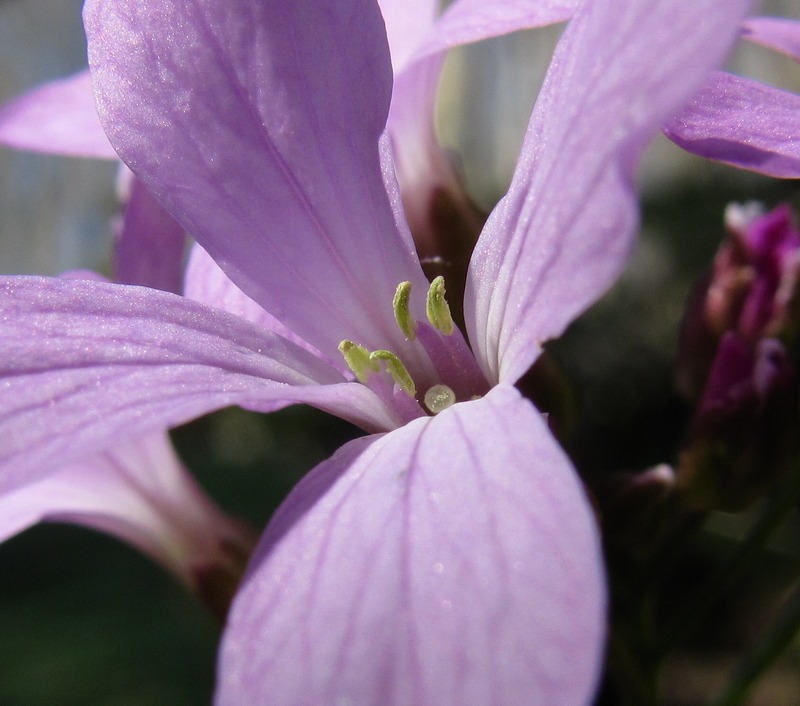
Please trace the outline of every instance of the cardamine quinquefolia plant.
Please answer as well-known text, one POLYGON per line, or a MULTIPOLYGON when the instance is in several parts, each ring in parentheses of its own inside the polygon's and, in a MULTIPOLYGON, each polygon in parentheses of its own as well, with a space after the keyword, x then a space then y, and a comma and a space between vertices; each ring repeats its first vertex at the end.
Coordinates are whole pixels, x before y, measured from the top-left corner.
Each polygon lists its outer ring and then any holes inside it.
POLYGON ((386 128, 393 72, 380 8, 368 0, 329 0, 288 4, 275 1, 89 0, 83 10, 99 117, 116 152, 177 222, 201 244, 216 266, 198 249, 186 286, 208 295, 206 304, 155 289, 78 279, 3 277, 1 285, 0 494, 40 481, 60 466, 231 404, 262 412, 306 402, 360 425, 370 435, 349 443, 307 475, 276 513, 257 548, 228 615, 219 662, 217 703, 531 704, 588 702, 602 668, 605 637, 605 580, 595 516, 577 475, 538 410, 513 387, 552 339, 606 290, 624 266, 638 224, 632 170, 659 125, 688 102, 726 53, 750 4, 739 0, 587 0, 577 9, 561 40, 533 113, 509 191, 490 216, 471 255, 464 296, 464 332, 452 322, 443 280, 424 277, 402 209, 386 128), (209 305, 237 298, 249 302, 237 316, 209 305))

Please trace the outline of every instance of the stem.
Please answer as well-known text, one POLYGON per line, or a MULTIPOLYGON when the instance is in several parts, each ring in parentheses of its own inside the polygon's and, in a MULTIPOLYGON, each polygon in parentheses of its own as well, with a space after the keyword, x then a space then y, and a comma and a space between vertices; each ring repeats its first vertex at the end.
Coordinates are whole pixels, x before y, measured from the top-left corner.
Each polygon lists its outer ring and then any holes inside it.
POLYGON ((713 706, 736 706, 742 703, 756 682, 775 660, 792 642, 800 627, 800 588, 798 586, 778 617, 769 628, 766 634, 756 647, 742 662, 723 693, 713 702, 713 706))
POLYGON ((683 602, 683 607, 671 621, 659 649, 660 654, 666 654, 696 629, 715 602, 741 577, 750 562, 776 529, 794 508, 800 498, 800 464, 795 464, 785 482, 775 490, 758 520, 746 538, 733 552, 729 559, 719 564, 690 599, 683 602))
POLYGON ((649 706, 655 704, 655 691, 654 672, 651 668, 645 671, 631 649, 630 641, 621 636, 618 627, 611 630, 609 638, 609 669, 618 690, 620 702, 623 706, 649 706))
POLYGON ((702 527, 706 517, 705 513, 678 511, 675 518, 675 523, 659 540, 651 555, 645 562, 631 582, 631 588, 638 594, 644 593, 651 587, 656 586, 684 555, 688 544, 694 540, 702 527))

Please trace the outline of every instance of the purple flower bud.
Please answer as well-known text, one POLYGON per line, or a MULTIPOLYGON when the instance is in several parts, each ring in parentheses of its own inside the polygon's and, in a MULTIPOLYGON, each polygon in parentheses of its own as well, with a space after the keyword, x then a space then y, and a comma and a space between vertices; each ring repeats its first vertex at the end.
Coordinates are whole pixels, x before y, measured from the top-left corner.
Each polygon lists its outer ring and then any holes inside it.
POLYGON ((686 395, 694 399, 701 396, 715 360, 720 340, 726 332, 733 331, 753 346, 762 338, 777 338, 791 348, 797 335, 798 322, 800 318, 800 234, 794 224, 789 206, 783 205, 764 215, 757 203, 742 205, 732 204, 727 208, 725 219, 729 235, 717 253, 710 271, 695 287, 683 321, 679 358, 679 382, 686 395))
POLYGON ((798 400, 800 395, 793 351, 797 337, 800 272, 800 238, 787 205, 763 215, 756 204, 729 206, 725 215, 729 235, 716 254, 711 270, 695 288, 683 323, 679 360, 679 380, 684 391, 698 402, 687 441, 682 451, 677 470, 677 486, 692 505, 704 509, 738 510, 757 497, 780 475, 797 449, 798 400))

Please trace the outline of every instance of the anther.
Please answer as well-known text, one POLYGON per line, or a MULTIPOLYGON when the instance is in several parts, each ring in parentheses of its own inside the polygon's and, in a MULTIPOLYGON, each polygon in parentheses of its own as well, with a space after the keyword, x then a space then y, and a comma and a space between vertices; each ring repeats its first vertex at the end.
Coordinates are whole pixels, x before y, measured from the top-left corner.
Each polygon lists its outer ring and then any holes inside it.
POLYGON ((448 337, 454 330, 454 325, 449 306, 445 298, 445 289, 444 278, 439 276, 432 281, 428 292, 426 304, 426 312, 428 319, 433 327, 448 337))
POLYGON ((380 371, 380 366, 377 360, 373 360, 369 352, 366 348, 348 340, 344 340, 339 344, 338 348, 342 354, 347 364, 356 377, 360 382, 366 383, 369 372, 376 373, 380 371))
POLYGON ((397 287, 393 300, 393 308, 396 321, 399 327, 409 341, 414 341, 416 337, 416 323, 411 315, 409 303, 411 288, 411 282, 407 281, 400 283, 397 287))
POLYGON ((386 370, 398 386, 410 397, 414 397, 416 393, 416 389, 413 380, 404 365, 396 355, 387 350, 377 350, 369 354, 369 361, 378 366, 378 361, 383 361, 386 366, 386 370))
POLYGON ((453 405, 456 401, 456 396, 453 390, 448 385, 438 384, 433 386, 425 393, 424 400, 425 405, 431 413, 435 415, 443 411, 453 405))

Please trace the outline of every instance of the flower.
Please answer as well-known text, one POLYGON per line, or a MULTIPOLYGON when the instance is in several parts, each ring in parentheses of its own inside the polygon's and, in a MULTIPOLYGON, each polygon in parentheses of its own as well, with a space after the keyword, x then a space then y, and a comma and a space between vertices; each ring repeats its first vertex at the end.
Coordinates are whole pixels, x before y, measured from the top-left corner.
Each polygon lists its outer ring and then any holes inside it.
MULTIPOLYGON (((96 453, 62 463, 40 479, 0 493, 0 542, 42 521, 76 524, 98 530, 131 544, 161 564, 218 615, 223 618, 257 536, 251 527, 226 515, 202 490, 174 453, 166 429, 160 429, 96 453)), ((148 195, 128 200, 123 226, 114 245, 116 280, 169 290, 182 280, 182 253, 185 237, 182 229, 164 227, 173 220, 163 218, 163 211, 148 195)), ((65 272, 64 278, 106 281, 94 272, 65 272)), ((131 188, 143 188, 135 181, 131 188)))
POLYGON ((250 300, 242 300, 212 269, 192 286, 228 293, 255 322, 169 293, 109 284, 19 277, 2 280, 0 372, 3 380, 0 493, 35 482, 62 460, 234 403, 260 412, 303 401, 352 420, 374 434, 349 444, 306 476, 279 510, 259 545, 229 615, 219 666, 218 703, 583 703, 596 687, 603 653, 606 591, 594 514, 573 469, 539 412, 512 387, 551 339, 605 290, 624 265, 637 223, 631 172, 661 120, 682 105, 724 55, 748 2, 701 0, 689 7, 666 0, 590 0, 582 5, 564 34, 534 111, 510 191, 489 218, 471 260, 465 297, 466 339, 449 318, 442 281, 426 281, 402 215, 388 141, 381 138, 389 108, 392 74, 381 15, 370 0, 266 1, 91 0, 84 6, 90 61, 101 120, 122 159, 250 300))
POLYGON ((63 465, 51 474, 37 481, 0 495, 0 541, 4 541, 38 522, 61 522, 92 528, 121 539, 157 561, 220 616, 224 616, 245 563, 253 548, 255 537, 252 528, 225 515, 205 494, 177 458, 166 433, 154 432, 148 436, 121 444, 106 452, 63 465))

